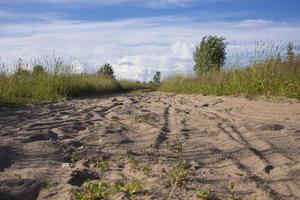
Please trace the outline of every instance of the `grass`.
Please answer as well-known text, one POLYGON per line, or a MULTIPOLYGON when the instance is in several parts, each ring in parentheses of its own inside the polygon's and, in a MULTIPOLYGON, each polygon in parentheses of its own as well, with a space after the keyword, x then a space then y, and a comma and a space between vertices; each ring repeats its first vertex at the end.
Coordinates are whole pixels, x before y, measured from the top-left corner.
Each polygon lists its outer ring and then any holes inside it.
POLYGON ((215 95, 219 96, 222 95, 245 96, 251 98, 262 96, 270 97, 274 96, 294 98, 300 99, 300 57, 297 57, 292 64, 285 61, 278 62, 274 60, 270 59, 255 63, 245 68, 226 70, 220 72, 212 71, 197 77, 187 76, 178 76, 172 77, 164 81, 159 90, 164 92, 185 93, 197 93, 205 95, 215 95))
POLYGON ((113 184, 110 184, 103 181, 99 181, 98 183, 90 183, 85 186, 83 192, 80 192, 75 190, 71 190, 71 194, 72 193, 75 200, 86 200, 107 199, 114 199, 115 195, 121 192, 125 193, 129 198, 130 199, 134 199, 134 195, 141 193, 145 193, 147 190, 142 182, 138 180, 132 180, 134 181, 124 183, 122 182, 117 183, 113 184))
POLYGON ((205 190, 198 191, 196 195, 197 198, 201 200, 211 200, 215 199, 214 195, 209 189, 205 189, 205 190))
MULTIPOLYGON (((73 72, 72 67, 59 60, 55 60, 45 67, 45 72, 36 73, 16 67, 16 72, 12 73, 7 70, 3 63, 0 69, 0 105, 14 105, 30 103, 37 104, 43 102, 56 101, 73 97, 88 96, 92 96, 120 92, 127 92, 142 89, 149 89, 153 87, 152 85, 126 80, 117 80, 109 77, 101 76, 94 74, 77 74, 73 72)), ((23 63, 22 66, 35 65, 33 64, 23 63)))
POLYGON ((78 155, 76 150, 73 150, 70 157, 70 161, 73 163, 77 162, 79 160, 78 155))

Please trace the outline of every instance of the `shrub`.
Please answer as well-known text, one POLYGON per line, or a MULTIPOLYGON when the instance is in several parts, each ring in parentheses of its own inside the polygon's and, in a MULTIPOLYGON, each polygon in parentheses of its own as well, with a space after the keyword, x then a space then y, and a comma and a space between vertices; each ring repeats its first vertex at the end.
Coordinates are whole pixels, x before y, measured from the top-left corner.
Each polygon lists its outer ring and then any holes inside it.
POLYGON ((202 40, 200 44, 196 46, 196 50, 194 52, 194 58, 195 64, 194 69, 198 75, 205 72, 212 70, 214 70, 219 71, 224 64, 226 54, 225 49, 227 45, 228 44, 224 42, 225 38, 224 37, 212 36, 205 36, 202 40))
POLYGON ((98 71, 98 75, 105 76, 112 78, 114 78, 114 73, 113 69, 111 65, 107 63, 108 64, 104 64, 98 71))

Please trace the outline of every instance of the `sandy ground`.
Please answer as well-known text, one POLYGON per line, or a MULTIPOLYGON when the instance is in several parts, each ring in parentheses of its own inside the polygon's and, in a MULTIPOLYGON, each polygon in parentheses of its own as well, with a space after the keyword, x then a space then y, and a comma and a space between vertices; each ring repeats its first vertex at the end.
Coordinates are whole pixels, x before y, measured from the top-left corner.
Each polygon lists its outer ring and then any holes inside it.
MULTIPOLYGON (((253 200, 276 199, 284 200, 300 199, 300 103, 293 100, 270 102, 263 100, 252 101, 244 98, 232 97, 214 97, 195 95, 181 95, 150 93, 143 93, 91 99, 79 99, 41 106, 24 106, 16 108, 0 107, 0 200, 20 199, 24 200, 39 199, 72 199, 71 189, 82 190, 89 181, 101 179, 111 183, 138 180, 146 188, 144 192, 135 194, 133 199, 167 199, 173 187, 172 199, 196 199, 197 192, 210 190, 215 199, 249 199, 253 200), (186 174, 185 181, 175 186, 168 174, 179 162, 183 163, 186 174), (96 166, 93 162, 106 160, 110 166, 104 170, 96 166)), ((125 199, 130 197, 122 191, 111 199, 125 199)))

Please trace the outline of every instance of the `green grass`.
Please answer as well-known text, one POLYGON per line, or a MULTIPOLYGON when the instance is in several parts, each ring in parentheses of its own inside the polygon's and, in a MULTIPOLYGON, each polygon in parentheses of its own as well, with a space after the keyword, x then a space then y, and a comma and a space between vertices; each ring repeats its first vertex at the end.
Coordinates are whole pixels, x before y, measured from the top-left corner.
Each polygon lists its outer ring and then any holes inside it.
MULTIPOLYGON (((101 95, 110 93, 123 92, 127 92, 135 90, 151 88, 153 86, 126 80, 118 80, 94 74, 76 74, 69 72, 71 70, 62 70, 58 73, 52 72, 55 70, 46 70, 49 72, 43 73, 13 73, 15 74, 7 73, 1 73, 0 69, 0 105, 7 104, 13 105, 30 103, 37 104, 43 102, 55 101, 73 97, 101 95)), ((62 68, 67 68, 69 67, 62 64, 62 68)))
POLYGON ((159 90, 164 92, 185 93, 197 93, 207 95, 222 95, 245 96, 251 98, 263 95, 268 97, 275 96, 287 97, 300 99, 300 58, 297 58, 291 65, 286 62, 276 62, 272 60, 262 61, 242 69, 235 69, 218 72, 211 72, 203 74, 198 77, 178 76, 172 77, 164 81, 159 90))

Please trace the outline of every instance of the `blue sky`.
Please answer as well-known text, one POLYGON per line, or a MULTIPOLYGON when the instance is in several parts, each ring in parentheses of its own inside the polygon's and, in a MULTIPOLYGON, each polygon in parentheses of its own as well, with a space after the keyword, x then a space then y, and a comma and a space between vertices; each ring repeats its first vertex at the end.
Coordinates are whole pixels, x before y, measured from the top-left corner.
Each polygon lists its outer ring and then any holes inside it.
POLYGON ((20 57, 27 59, 55 54, 73 63, 79 70, 88 71, 96 70, 103 62, 112 62, 118 77, 146 80, 157 70, 161 70, 164 77, 176 73, 191 73, 193 64, 192 53, 195 45, 200 41, 203 36, 210 34, 225 36, 229 42, 228 53, 229 57, 238 54, 251 50, 255 41, 299 42, 300 28, 300 16, 299 11, 300 1, 296 0, 180 0, 1 0, 0 5, 0 55, 3 60, 13 60, 20 57))

